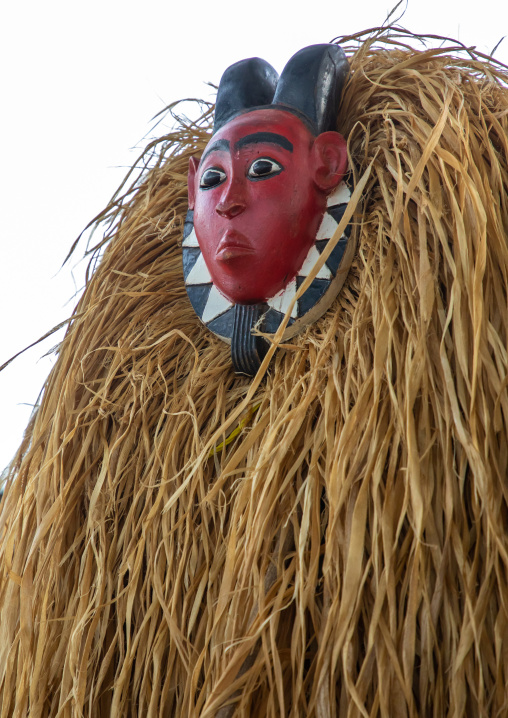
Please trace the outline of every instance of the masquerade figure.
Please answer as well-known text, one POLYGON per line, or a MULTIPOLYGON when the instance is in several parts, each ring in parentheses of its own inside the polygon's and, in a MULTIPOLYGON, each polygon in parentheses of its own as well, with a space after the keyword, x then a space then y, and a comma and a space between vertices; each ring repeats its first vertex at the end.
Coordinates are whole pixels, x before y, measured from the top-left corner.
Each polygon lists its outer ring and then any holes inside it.
MULTIPOLYGON (((188 178, 189 208, 183 245, 184 271, 188 295, 197 313, 210 330, 232 344, 232 357, 237 372, 255 373, 267 344, 250 333, 254 325, 268 332, 276 332, 296 292, 326 246, 343 214, 350 192, 343 180, 347 170, 346 140, 336 131, 336 118, 341 92, 349 67, 343 51, 337 45, 315 45, 299 51, 287 64, 280 77, 266 61, 256 58, 240 61, 226 70, 219 85, 213 135, 200 160, 191 157, 188 178)), ((344 279, 354 251, 353 242, 347 250, 349 227, 309 288, 294 305, 285 337, 293 336, 303 327, 321 316, 335 298, 344 279)))
MULTIPOLYGON (((240 84, 249 96, 246 106, 220 91, 214 136, 194 122, 160 139, 158 158, 104 212, 107 244, 78 304, 0 501, 0 718, 377 718, 508 715, 508 72, 469 49, 409 49, 407 32, 387 27, 345 43, 351 70, 336 118, 311 109, 328 107, 314 88, 338 87, 339 50, 312 50, 330 70, 301 87, 253 62, 255 72, 273 80, 267 93, 250 98, 255 83, 240 84), (312 251, 320 252, 320 229, 348 199, 342 141, 334 132, 335 120, 346 138, 356 185, 344 217, 354 216, 355 253, 346 280, 330 309, 275 352, 269 370, 249 378, 243 369, 255 370, 250 348, 240 350, 236 373, 218 324, 231 311, 240 336, 252 337, 252 320, 242 315, 257 307, 259 328, 279 321, 274 298, 298 285, 312 251), (185 228, 184 259, 189 303, 182 273, 182 232, 187 210, 187 170, 193 154, 192 209, 185 228), (215 315, 210 302, 216 289, 222 304, 215 315)), ((326 263, 328 288, 343 269, 342 261, 326 263)), ((305 321, 303 293, 288 331, 305 321)))

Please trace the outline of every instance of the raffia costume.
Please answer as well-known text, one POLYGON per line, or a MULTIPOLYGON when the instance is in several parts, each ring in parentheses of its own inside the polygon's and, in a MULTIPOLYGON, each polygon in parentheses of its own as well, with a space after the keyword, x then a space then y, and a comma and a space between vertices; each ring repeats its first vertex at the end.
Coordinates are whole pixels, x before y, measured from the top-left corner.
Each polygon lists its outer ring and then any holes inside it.
POLYGON ((417 53, 399 45, 366 42, 350 54, 352 73, 338 119, 360 182, 366 183, 353 220, 359 248, 349 278, 332 308, 318 323, 274 352, 267 374, 251 379, 233 374, 228 348, 201 325, 186 298, 181 267, 181 237, 187 199, 186 172, 189 156, 201 152, 208 138, 201 126, 183 128, 150 149, 159 158, 133 191, 104 215, 114 221, 106 250, 78 306, 7 488, 0 520, 0 716, 415 716, 508 715, 508 357, 508 93, 499 69, 473 55, 459 60, 441 49, 417 53))

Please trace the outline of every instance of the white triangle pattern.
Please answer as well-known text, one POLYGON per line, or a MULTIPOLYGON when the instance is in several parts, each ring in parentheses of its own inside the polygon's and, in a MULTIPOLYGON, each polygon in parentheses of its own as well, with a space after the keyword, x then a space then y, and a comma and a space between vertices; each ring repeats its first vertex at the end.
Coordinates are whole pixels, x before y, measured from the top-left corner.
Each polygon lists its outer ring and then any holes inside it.
POLYGON ((338 224, 335 220, 332 215, 327 212, 325 212, 323 219, 319 228, 316 236, 316 240, 330 239, 337 228, 338 224))
MULTIPOLYGON (((296 277, 280 292, 272 298, 267 301, 268 305, 275 310, 285 315, 290 303, 296 294, 296 277)), ((298 302, 295 302, 293 309, 290 316, 293 318, 297 318, 298 314, 298 302)))
POLYGON ((186 284, 188 285, 207 284, 212 282, 212 279, 202 254, 200 253, 193 267, 186 278, 186 284))
POLYGON ((347 185, 344 180, 343 180, 333 192, 327 199, 327 206, 333 206, 349 202, 351 195, 351 191, 347 185))
POLYGON ((199 247, 199 245, 197 237, 194 228, 193 228, 189 235, 187 237, 182 243, 182 247, 187 248, 195 248, 199 247))
MULTIPOLYGON (((321 256, 315 245, 313 245, 310 250, 301 268, 298 273, 299 276, 307 277, 309 273, 310 273, 321 256)), ((325 263, 316 275, 315 279, 320 279, 331 280, 332 275, 325 263)))
POLYGON ((204 323, 208 323, 216 317, 223 313, 233 306, 233 303, 222 294, 215 285, 212 284, 211 290, 201 318, 204 323))

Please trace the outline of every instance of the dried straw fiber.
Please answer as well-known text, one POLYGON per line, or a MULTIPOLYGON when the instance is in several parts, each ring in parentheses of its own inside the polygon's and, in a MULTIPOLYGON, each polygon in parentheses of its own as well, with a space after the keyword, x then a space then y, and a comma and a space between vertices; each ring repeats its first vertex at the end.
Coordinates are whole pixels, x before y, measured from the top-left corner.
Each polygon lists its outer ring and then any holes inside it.
POLYGON ((148 148, 154 167, 101 217, 110 221, 106 249, 76 310, 8 485, 0 521, 0 716, 310 716, 508 716, 508 298, 508 91, 502 69, 477 55, 444 50, 412 51, 386 34, 375 42, 347 45, 353 71, 338 118, 358 174, 368 180, 355 216, 358 250, 350 275, 337 301, 323 319, 276 352, 264 379, 234 376, 227 347, 201 326, 185 295, 180 254, 188 156, 201 152, 208 136, 204 124, 185 127, 148 148), (232 441, 212 452, 241 424, 232 441))

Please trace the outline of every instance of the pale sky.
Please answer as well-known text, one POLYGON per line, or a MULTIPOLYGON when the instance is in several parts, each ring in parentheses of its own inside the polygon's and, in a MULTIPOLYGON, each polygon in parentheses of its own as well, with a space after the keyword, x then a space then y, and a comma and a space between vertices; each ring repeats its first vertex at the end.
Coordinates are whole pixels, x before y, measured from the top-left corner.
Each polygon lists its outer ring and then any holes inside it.
MULTIPOLYGON (((57 0, 31 1, 5 4, 0 14, 0 61, 2 66, 0 132, 3 167, 0 180, 1 223, 0 304, 0 365, 68 316, 76 302, 74 294, 83 284, 84 264, 76 266, 80 253, 60 271, 60 267, 73 241, 92 218, 106 205, 137 153, 152 125, 151 118, 170 102, 187 97, 214 98, 207 82, 217 83, 226 66, 249 56, 262 56, 280 72, 288 58, 300 48, 382 24, 393 4, 370 0, 354 3, 259 0, 250 4, 231 0, 186 2, 95 0, 80 4, 57 0)), ((481 5, 454 0, 410 0, 400 24, 414 32, 446 35, 488 54, 508 31, 508 2, 486 0, 481 5)), ((62 332, 24 354, 0 374, 0 471, 9 463, 19 444, 33 405, 54 360, 50 357, 40 358, 62 338, 62 332)), ((500 46, 494 56, 508 65, 508 38, 500 46)))

